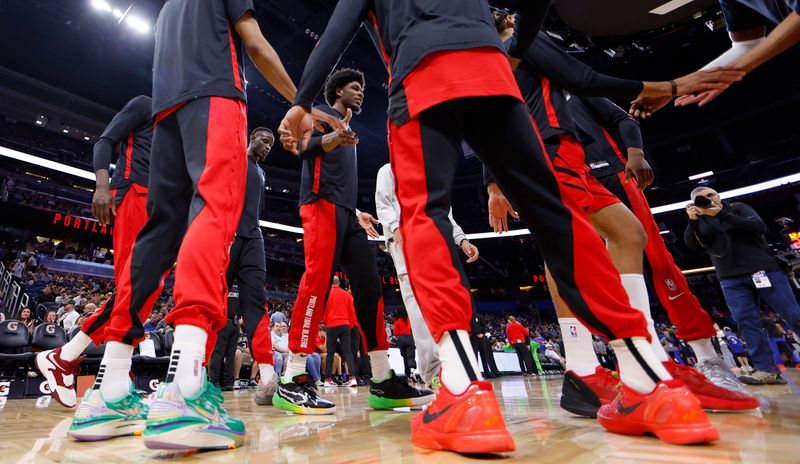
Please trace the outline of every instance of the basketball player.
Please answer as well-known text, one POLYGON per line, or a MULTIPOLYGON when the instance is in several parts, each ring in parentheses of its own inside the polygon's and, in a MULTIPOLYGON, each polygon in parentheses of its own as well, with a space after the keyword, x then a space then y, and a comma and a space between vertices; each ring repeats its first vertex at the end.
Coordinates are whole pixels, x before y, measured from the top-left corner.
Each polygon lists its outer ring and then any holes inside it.
MULTIPOLYGON (((437 346, 426 325, 409 280, 402 249, 402 236, 399 229, 401 212, 399 203, 396 195, 394 178, 390 165, 386 164, 379 169, 376 181, 375 201, 378 218, 383 227, 387 248, 395 265, 402 297, 412 329, 411 334, 418 351, 419 363, 419 373, 425 385, 429 387, 433 386, 434 377, 438 375, 441 365, 439 359, 437 346)), ((453 232, 453 243, 467 255, 467 263, 471 263, 477 260, 479 256, 479 249, 470 243, 462 229, 454 220, 451 207, 448 216, 453 232)))
MULTIPOLYGON (((375 260, 365 230, 377 237, 373 224, 378 222, 370 214, 356 211, 358 177, 356 145, 358 141, 350 127, 344 130, 333 130, 327 126, 324 133, 317 132, 301 155, 303 160, 300 195, 300 211, 304 232, 305 269, 292 313, 292 322, 289 333, 289 346, 292 356, 272 401, 276 407, 298 414, 331 414, 335 412, 335 404, 317 396, 314 388, 307 388, 306 357, 314 351, 314 341, 331 287, 331 278, 340 263, 350 279, 357 318, 361 327, 372 370, 368 401, 371 407, 381 409, 424 405, 433 400, 434 392, 413 388, 390 369, 387 351, 389 345, 384 327, 382 287, 375 260)), ((325 98, 329 105, 320 105, 317 109, 340 119, 347 125, 352 115, 360 113, 364 95, 364 77, 361 71, 345 68, 332 73, 325 84, 325 98)), ((353 374, 356 368, 352 363, 347 366, 353 374)))
POLYGON ((260 405, 272 405, 272 397, 277 387, 277 377, 275 373, 270 328, 270 319, 266 307, 266 261, 263 237, 259 223, 266 175, 258 163, 266 159, 275 141, 271 129, 259 127, 252 131, 249 138, 246 189, 243 209, 233 244, 230 251, 230 262, 226 276, 228 289, 232 287, 234 280, 238 283, 239 295, 239 306, 252 356, 259 368, 260 378, 254 397, 255 402, 260 405))
POLYGON ((648 274, 659 301, 677 327, 677 336, 688 341, 698 360, 696 369, 670 361, 663 349, 656 352, 670 372, 689 386, 706 409, 725 410, 751 409, 758 406, 758 400, 747 392, 716 351, 711 340, 717 333, 709 316, 692 293, 685 278, 667 249, 643 192, 652 180, 651 170, 644 157, 640 127, 621 109, 608 100, 600 98, 572 97, 567 104, 577 123, 592 136, 594 142, 585 148, 586 160, 590 175, 595 178, 634 214, 646 233, 647 239, 644 251, 649 270, 648 274), (705 377, 705 381, 697 375, 697 370, 705 377))
MULTIPOLYGON (((113 215, 114 230, 113 239, 115 280, 119 280, 128 260, 136 236, 144 225, 148 217, 146 207, 150 152, 152 137, 151 97, 141 95, 131 99, 106 127, 94 146, 93 161, 96 178, 96 187, 92 205, 92 211, 99 224, 105 226, 111 224, 113 215), (114 174, 109 183, 109 171, 114 149, 118 152, 114 174)), ((64 346, 37 354, 36 363, 46 380, 54 399, 70 409, 76 405, 75 381, 74 372, 84 358, 80 355, 93 341, 97 346, 106 341, 105 336, 115 299, 112 294, 94 314, 84 321, 79 332, 64 346)), ((124 427, 117 429, 115 424, 108 429, 104 423, 97 423, 87 432, 96 436, 119 433, 128 434, 142 431, 146 412, 145 406, 138 422, 130 422, 124 427)), ((79 438, 82 433, 81 421, 75 421, 70 430, 71 435, 79 438)), ((94 387, 90 394, 96 397, 100 394, 94 387)), ((151 307, 158 292, 148 303, 151 307)))
MULTIPOLYGON (((539 127, 558 179, 588 214, 596 229, 606 240, 608 252, 620 274, 620 278, 633 307, 641 311, 648 322, 652 350, 669 371, 696 392, 708 398, 707 405, 747 410, 758 406, 752 395, 732 391, 710 384, 695 372, 685 372, 669 360, 660 343, 653 324, 646 285, 643 274, 643 254, 647 237, 637 217, 593 177, 588 175, 583 146, 592 144, 593 139, 572 117, 562 88, 580 94, 602 94, 630 98, 659 84, 618 79, 600 74, 562 51, 541 32, 537 41, 529 48, 515 75, 533 116, 539 127)), ((555 284, 551 281, 549 287, 557 306, 562 335, 568 360, 572 356, 571 371, 566 374, 562 405, 572 412, 593 416, 599 406, 598 397, 609 402, 616 396, 607 386, 615 383, 607 378, 610 374, 597 363, 591 343, 591 334, 586 330, 580 330, 580 337, 570 337, 570 330, 577 330, 578 322, 561 303, 555 284), (587 388, 576 389, 576 384, 587 388), (580 348, 575 344, 582 339, 580 348)), ((494 17, 502 39, 507 41, 513 33, 514 16, 495 9, 494 17)), ((497 186, 489 184, 490 204, 502 204, 497 186)), ((505 211, 493 219, 495 224, 505 219, 505 211)), ((680 92, 687 88, 680 85, 680 92)), ((624 120, 626 115, 617 115, 624 120)))
MULTIPOLYGON (((573 213, 579 209, 555 180, 508 63, 515 67, 536 35, 549 1, 519 1, 520 15, 515 40, 506 57, 485 2, 477 0, 432 3, 425 0, 343 0, 338 3, 324 33, 307 62, 294 108, 290 108, 279 129, 284 147, 295 153, 309 143, 312 124, 309 112, 314 96, 361 24, 368 17, 372 23, 370 29, 389 66, 389 138, 390 156, 402 212, 400 229, 404 239, 404 253, 413 288, 433 337, 437 340, 442 366, 440 394, 427 410, 412 420, 412 443, 424 448, 472 453, 498 453, 515 449, 514 441, 506 429, 491 384, 481 381, 474 354, 468 349, 472 304, 468 281, 450 244, 452 228, 447 217, 450 205, 450 194, 462 140, 466 140, 497 178, 499 184, 520 207, 523 219, 537 230, 536 240, 571 308, 598 333, 615 342, 624 381, 638 389, 624 388, 618 407, 602 425, 613 432, 632 433, 651 431, 672 442, 707 442, 719 437, 693 396, 680 381, 673 381, 652 352, 644 316, 631 308, 608 255, 585 215, 573 213), (670 412, 655 405, 670 403, 670 412)), ((715 72, 713 78, 730 80, 733 73, 715 72)))
POLYGON ((136 419, 141 407, 130 399, 135 396, 129 378, 133 347, 144 335, 139 315, 149 313, 148 301, 158 289, 162 274, 176 262, 174 294, 175 306, 165 320, 176 328, 168 373, 149 409, 144 435, 145 446, 160 449, 225 449, 242 445, 245 436, 244 423, 226 413, 219 390, 207 381, 204 365, 206 352, 215 345, 215 333, 226 323, 225 304, 227 289, 224 275, 230 260, 229 252, 243 207, 247 165, 247 133, 243 55, 245 49, 266 79, 287 99, 294 98, 295 88, 275 52, 260 32, 251 0, 171 0, 164 5, 157 20, 153 74, 153 136, 148 203, 149 219, 137 237, 129 259, 118 282, 115 302, 106 336, 108 341, 103 361, 104 376, 100 385, 101 403, 77 410, 76 417, 86 421, 111 416, 120 424, 136 419))

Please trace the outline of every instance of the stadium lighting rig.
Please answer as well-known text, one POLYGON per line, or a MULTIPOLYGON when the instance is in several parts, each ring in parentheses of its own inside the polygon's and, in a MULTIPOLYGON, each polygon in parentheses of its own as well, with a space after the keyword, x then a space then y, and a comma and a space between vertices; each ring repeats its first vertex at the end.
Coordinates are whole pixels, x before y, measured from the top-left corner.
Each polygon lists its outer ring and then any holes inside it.
POLYGON ((129 27, 137 32, 144 34, 152 33, 153 29, 152 25, 147 21, 135 15, 131 14, 132 4, 126 9, 124 11, 114 6, 106 0, 91 0, 90 3, 93 8, 102 13, 110 14, 117 20, 117 24, 125 23, 129 27))

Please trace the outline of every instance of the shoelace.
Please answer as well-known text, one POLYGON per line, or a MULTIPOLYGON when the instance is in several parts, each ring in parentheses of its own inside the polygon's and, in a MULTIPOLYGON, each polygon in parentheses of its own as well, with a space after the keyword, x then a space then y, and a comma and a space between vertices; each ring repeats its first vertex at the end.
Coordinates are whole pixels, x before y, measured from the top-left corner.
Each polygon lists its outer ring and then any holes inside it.
POLYGON ((206 381, 205 383, 204 390, 202 396, 207 398, 203 398, 207 403, 212 399, 216 401, 216 404, 222 403, 224 400, 221 389, 216 386, 210 382, 206 381))

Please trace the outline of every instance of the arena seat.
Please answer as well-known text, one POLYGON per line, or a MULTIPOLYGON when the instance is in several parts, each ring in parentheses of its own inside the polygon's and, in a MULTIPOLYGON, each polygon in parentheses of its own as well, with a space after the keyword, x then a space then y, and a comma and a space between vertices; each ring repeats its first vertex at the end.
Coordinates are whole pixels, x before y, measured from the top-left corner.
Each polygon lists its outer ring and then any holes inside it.
POLYGON ((49 350, 62 346, 66 343, 67 339, 66 333, 64 329, 56 324, 51 323, 47 324, 39 324, 33 331, 31 344, 34 352, 49 350))
POLYGON ((35 355, 31 352, 30 335, 27 328, 21 321, 15 320, 6 320, 0 323, 0 376, 11 376, 26 372, 35 355))

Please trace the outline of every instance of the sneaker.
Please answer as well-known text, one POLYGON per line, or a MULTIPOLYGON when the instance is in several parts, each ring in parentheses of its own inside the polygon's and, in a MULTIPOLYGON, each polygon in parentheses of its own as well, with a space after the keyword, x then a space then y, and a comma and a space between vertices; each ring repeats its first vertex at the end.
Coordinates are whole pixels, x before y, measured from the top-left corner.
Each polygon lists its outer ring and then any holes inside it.
MULTIPOLYGON (((704 409, 721 410, 746 410, 758 408, 759 404, 757 398, 746 392, 724 388, 714 383, 701 373, 693 368, 670 361, 662 363, 673 378, 681 380, 699 400, 701 405, 704 409)), ((706 366, 707 371, 715 377, 718 381, 723 382, 721 378, 724 374, 715 369, 710 368, 714 366, 706 366)))
MULTIPOLYGON (((757 398, 748 391, 738 377, 725 363, 721 357, 718 357, 700 362, 696 367, 697 371, 704 375, 709 382, 719 387, 727 390, 737 392, 742 395, 738 403, 739 409, 754 409, 759 406, 759 402, 757 398)), ((701 399, 701 405, 705 401, 701 399)))
POLYGON ((324 387, 324 384, 322 380, 321 379, 317 379, 314 383, 317 390, 320 388, 324 387))
POLYGON ((68 431, 69 436, 78 441, 99 441, 124 436, 141 435, 145 428, 145 422, 149 407, 143 403, 141 393, 133 390, 126 396, 116 402, 108 402, 104 400, 99 390, 90 389, 85 394, 76 410, 72 423, 68 431))
POLYGON ((336 411, 336 406, 333 402, 320 398, 313 384, 309 384, 307 373, 293 377, 292 382, 284 383, 282 379, 279 381, 277 390, 273 396, 273 405, 280 409, 297 414, 314 415, 334 414, 336 411))
POLYGON ((461 395, 453 395, 443 384, 435 401, 422 413, 416 415, 411 421, 411 438, 414 445, 424 449, 437 450, 448 450, 460 453, 502 453, 515 451, 515 443, 507 429, 491 383, 483 381, 473 381, 461 395))
POLYGON ((278 374, 273 374, 271 380, 266 385, 258 383, 254 397, 255 403, 259 405, 273 405, 273 396, 277 389, 278 381, 278 374))
POLYGON ((242 445, 245 438, 245 427, 243 422, 229 415, 222 405, 224 400, 221 390, 206 380, 203 387, 197 398, 190 399, 183 396, 176 382, 162 383, 159 387, 156 397, 151 404, 143 436, 145 447, 152 449, 232 449, 242 445))
POLYGON ((430 385, 427 386, 427 388, 435 390, 437 390, 441 387, 441 383, 439 375, 435 375, 431 380, 430 385))
POLYGON ((390 374, 388 378, 380 382, 370 381, 370 389, 368 397, 368 405, 374 409, 391 409, 403 407, 415 407, 424 405, 431 402, 435 398, 435 394, 432 390, 422 389, 411 386, 404 377, 397 377, 394 371, 390 369, 390 374))
POLYGON ((357 379, 355 378, 350 378, 349 382, 347 384, 348 387, 357 387, 358 385, 357 379))
POLYGON ((593 418, 597 417, 597 410, 603 405, 612 402, 616 397, 618 393, 617 387, 620 381, 611 370, 606 369, 601 366, 596 366, 596 373, 585 376, 579 376, 570 370, 565 371, 560 402, 560 407, 569 412, 581 416, 593 418))
POLYGON ((323 387, 336 387, 339 385, 332 380, 327 380, 323 383, 323 387))
POLYGON ((787 382, 785 378, 783 378, 779 372, 771 372, 754 370, 750 373, 739 376, 739 380, 745 384, 752 385, 786 384, 787 382))
POLYGON ((600 407, 597 414, 598 422, 607 430, 613 433, 628 435, 642 435, 650 432, 667 444, 693 444, 713 442, 719 439, 719 433, 709 420, 702 408, 700 402, 680 380, 671 379, 658 383, 652 392, 646 395, 635 391, 621 383, 620 394, 613 402, 600 407))
POLYGON ((48 387, 54 399, 65 407, 72 408, 76 406, 75 376, 80 373, 79 364, 84 360, 85 356, 80 356, 76 359, 72 361, 65 361, 60 357, 61 349, 60 347, 53 350, 42 351, 36 355, 35 362, 38 369, 46 379, 48 387))

